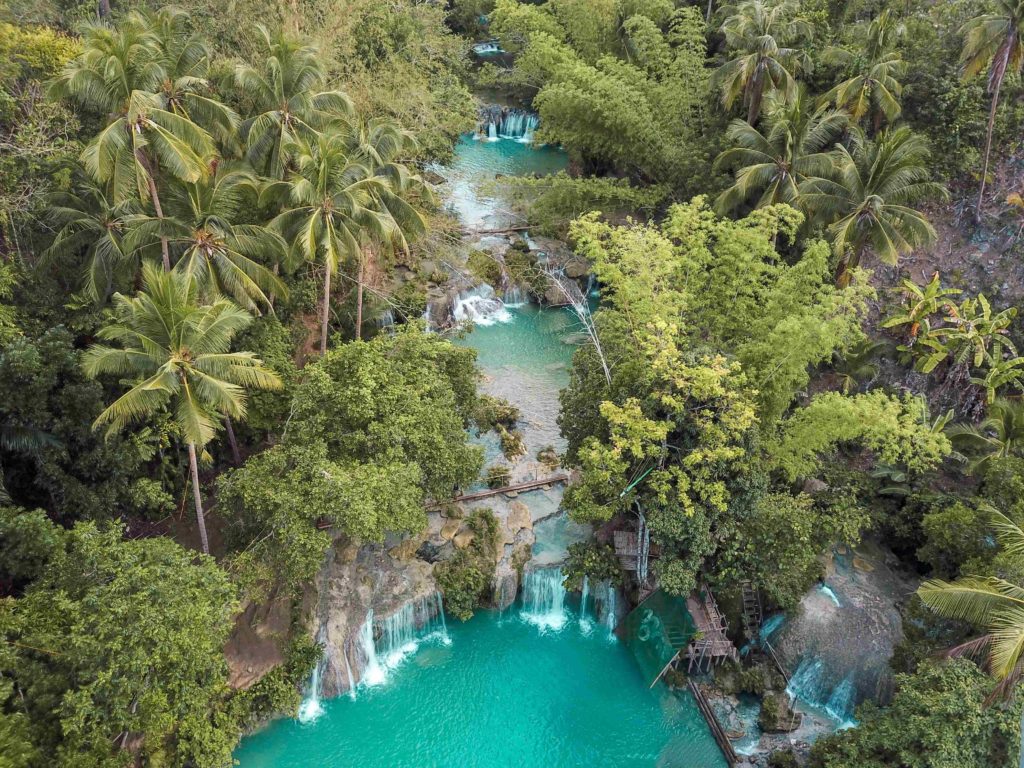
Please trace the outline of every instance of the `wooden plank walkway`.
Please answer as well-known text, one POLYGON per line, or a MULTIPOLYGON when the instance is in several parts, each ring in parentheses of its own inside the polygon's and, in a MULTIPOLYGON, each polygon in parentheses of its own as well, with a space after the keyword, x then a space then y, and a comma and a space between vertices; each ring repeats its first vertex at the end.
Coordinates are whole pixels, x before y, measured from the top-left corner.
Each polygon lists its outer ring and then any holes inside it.
POLYGON ((738 757, 726 732, 715 714, 705 694, 695 682, 690 680, 688 685, 701 713, 705 719, 712 733, 728 764, 733 767, 738 761, 738 757))
POLYGON ((472 501, 512 492, 521 492, 533 490, 549 485, 569 482, 569 475, 565 473, 556 473, 549 476, 538 478, 499 488, 482 490, 463 494, 441 502, 434 502, 428 505, 428 509, 435 510, 447 504, 472 501))
POLYGON ((687 607, 701 635, 701 639, 691 642, 687 650, 688 663, 688 671, 693 671, 694 665, 700 672, 706 664, 709 670, 711 665, 728 658, 739 661, 738 651, 726 635, 728 624, 718 607, 716 600, 708 587, 704 585, 700 588, 703 593, 703 600, 692 594, 687 599, 687 607))

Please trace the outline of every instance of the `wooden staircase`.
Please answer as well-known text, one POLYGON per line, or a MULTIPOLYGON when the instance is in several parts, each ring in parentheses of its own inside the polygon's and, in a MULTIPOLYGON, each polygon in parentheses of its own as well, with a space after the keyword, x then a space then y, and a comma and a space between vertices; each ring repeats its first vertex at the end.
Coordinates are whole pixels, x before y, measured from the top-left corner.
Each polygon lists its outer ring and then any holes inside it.
POLYGON ((746 580, 741 583, 742 609, 742 615, 745 634, 753 649, 759 638, 763 615, 759 592, 752 582, 746 580))

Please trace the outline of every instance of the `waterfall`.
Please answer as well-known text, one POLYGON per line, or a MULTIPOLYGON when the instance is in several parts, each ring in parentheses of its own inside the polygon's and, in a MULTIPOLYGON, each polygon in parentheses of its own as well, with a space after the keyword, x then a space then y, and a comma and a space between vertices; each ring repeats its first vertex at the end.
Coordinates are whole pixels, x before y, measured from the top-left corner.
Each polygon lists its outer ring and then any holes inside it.
POLYGON ((353 674, 348 656, 347 641, 343 650, 343 655, 348 685, 348 689, 349 695, 352 700, 356 700, 356 687, 353 674))
POLYGON ((365 661, 361 682, 369 686, 381 684, 386 680, 386 672, 379 662, 374 639, 374 623, 372 607, 368 612, 358 636, 358 647, 365 661))
POLYGON ((798 700, 825 712, 828 716, 842 724, 848 725, 853 722, 853 712, 856 690, 853 675, 849 675, 833 688, 826 682, 823 662, 819 659, 804 658, 800 663, 791 678, 786 690, 791 699, 798 700))
POLYGON ((518 284, 510 284, 504 290, 504 306, 513 308, 522 306, 528 303, 526 294, 518 284))
POLYGON ((504 53, 497 41, 492 40, 474 44, 472 47, 472 51, 479 56, 486 56, 504 53))
POLYGON ((298 713, 298 720, 303 723, 312 722, 319 718, 323 711, 321 700, 321 679, 323 668, 326 662, 325 656, 318 661, 311 676, 306 697, 300 705, 298 713))
POLYGON ((437 641, 447 646, 451 642, 444 615, 442 596, 438 591, 428 596, 407 602, 395 612, 381 619, 375 619, 371 608, 357 636, 358 649, 365 663, 361 682, 369 686, 377 685, 385 682, 390 671, 397 667, 406 658, 415 653, 424 642, 437 641))
POLYGON ((492 105, 482 109, 480 113, 480 124, 482 133, 485 125, 488 140, 495 141, 502 139, 512 140, 522 143, 532 143, 535 132, 539 125, 539 118, 537 114, 523 109, 504 107, 492 105))
POLYGON ((523 578, 523 595, 521 617, 542 629, 558 631, 565 625, 567 618, 565 603, 566 590, 563 583, 564 577, 560 568, 547 568, 525 572, 523 578))
POLYGON ((604 581, 604 588, 603 611, 603 625, 607 628, 609 639, 615 639, 616 615, 616 588, 610 581, 604 581))
POLYGON ((500 322, 509 322, 512 318, 505 305, 497 296, 493 287, 487 284, 482 284, 470 290, 460 292, 454 303, 452 314, 456 322, 463 322, 470 321, 479 325, 490 325, 500 322))
POLYGON ((761 625, 759 633, 759 637, 762 642, 767 641, 770 637, 785 621, 785 614, 781 613, 776 613, 764 620, 761 625))
POLYGON ((395 323, 395 317, 393 309, 388 308, 379 315, 376 320, 376 324, 379 329, 389 329, 393 327, 395 323))
POLYGON ((582 585, 579 624, 581 628, 584 632, 589 632, 593 626, 587 616, 587 603, 589 595, 589 586, 588 577, 584 574, 582 585))
POLYGON ((823 582, 818 586, 818 590, 831 599, 837 608, 842 606, 837 595, 833 589, 823 582))

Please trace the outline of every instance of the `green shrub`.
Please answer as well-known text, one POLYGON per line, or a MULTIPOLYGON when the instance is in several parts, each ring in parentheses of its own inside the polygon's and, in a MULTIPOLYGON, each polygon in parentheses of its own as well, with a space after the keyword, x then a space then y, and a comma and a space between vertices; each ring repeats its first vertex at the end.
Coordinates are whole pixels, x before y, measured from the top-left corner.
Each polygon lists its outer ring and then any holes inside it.
POLYGON ((569 545, 567 559, 563 567, 566 589, 573 591, 581 591, 584 575, 592 582, 608 581, 616 585, 622 584, 622 575, 617 557, 611 545, 592 541, 574 543, 569 545))

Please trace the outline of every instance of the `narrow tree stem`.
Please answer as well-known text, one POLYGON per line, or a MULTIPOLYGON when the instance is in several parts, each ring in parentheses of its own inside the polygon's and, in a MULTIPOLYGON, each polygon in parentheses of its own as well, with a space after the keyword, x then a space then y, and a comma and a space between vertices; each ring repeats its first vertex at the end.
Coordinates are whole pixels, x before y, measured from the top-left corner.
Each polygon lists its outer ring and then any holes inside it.
MULTIPOLYGON (((161 230, 164 217, 160 200, 151 164, 141 151, 136 151, 136 159, 143 167, 146 173, 147 185, 149 191, 156 215, 161 222, 161 230)), ((161 233, 160 242, 161 240, 162 261, 164 271, 170 271, 171 267, 168 242, 167 238, 161 233)))
POLYGON ((991 151, 992 137, 1003 77, 998 77, 995 83, 987 126, 986 141, 983 165, 978 200, 975 213, 975 222, 980 223, 982 219, 982 213, 991 151))
POLYGON ((192 483, 196 515, 200 536, 202 550, 204 554, 209 554, 209 546, 200 489, 196 448, 195 443, 189 443, 188 448, 192 483))
POLYGON ((327 265, 325 270, 324 289, 322 300, 321 327, 321 336, 320 351, 321 355, 325 355, 327 350, 328 323, 330 304, 331 278, 331 272, 330 265, 327 265))
POLYGON ((361 340, 361 334, 363 311, 363 291, 364 269, 366 260, 364 255, 360 254, 357 276, 357 295, 356 299, 357 305, 357 309, 355 327, 355 340, 361 340))
POLYGON ((227 435, 233 458, 233 462, 236 466, 240 466, 242 462, 241 456, 233 426, 230 416, 225 415, 225 426, 227 435))

